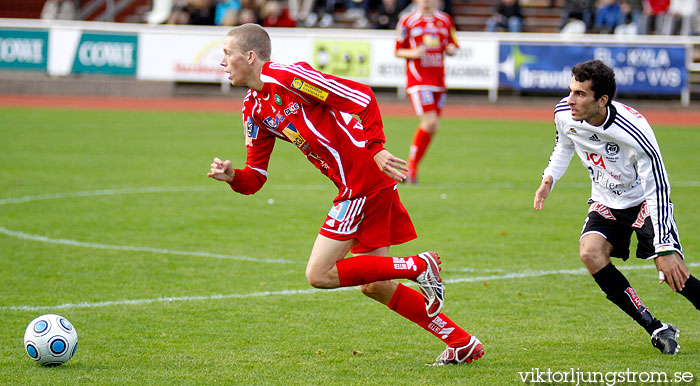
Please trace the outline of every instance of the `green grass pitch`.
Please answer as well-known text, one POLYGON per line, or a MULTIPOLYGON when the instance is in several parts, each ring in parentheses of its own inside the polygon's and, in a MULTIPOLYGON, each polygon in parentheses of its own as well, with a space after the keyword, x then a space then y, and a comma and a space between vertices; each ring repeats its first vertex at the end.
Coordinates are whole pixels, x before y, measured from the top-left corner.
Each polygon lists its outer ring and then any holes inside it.
MULTIPOLYGON (((245 158, 240 117, 232 101, 232 113, 131 112, 0 108, 0 385, 520 385, 522 372, 540 371, 635 372, 691 372, 697 383, 700 352, 700 314, 684 298, 659 285, 652 264, 640 261, 617 262, 654 315, 681 328, 679 355, 667 358, 652 347, 647 334, 607 300, 577 258, 577 244, 591 184, 576 157, 539 214, 532 209, 533 196, 554 143, 553 123, 445 119, 422 166, 419 186, 400 187, 401 198, 413 218, 420 238, 391 249, 398 256, 434 249, 441 254, 446 285, 446 314, 484 342, 485 356, 469 366, 427 367, 444 348, 441 341, 355 290, 315 291, 305 281, 304 268, 310 247, 337 191, 289 144, 278 142, 271 162, 268 184, 255 196, 242 196, 205 176, 215 155, 241 166, 245 158), (44 368, 30 361, 22 346, 24 329, 34 316, 56 312, 71 321, 79 332, 78 354, 62 367, 44 368)), ((671 179, 677 222, 691 271, 700 272, 700 151, 700 128, 656 126, 656 131, 671 179)), ((385 118, 388 150, 405 158, 417 120, 385 118)))

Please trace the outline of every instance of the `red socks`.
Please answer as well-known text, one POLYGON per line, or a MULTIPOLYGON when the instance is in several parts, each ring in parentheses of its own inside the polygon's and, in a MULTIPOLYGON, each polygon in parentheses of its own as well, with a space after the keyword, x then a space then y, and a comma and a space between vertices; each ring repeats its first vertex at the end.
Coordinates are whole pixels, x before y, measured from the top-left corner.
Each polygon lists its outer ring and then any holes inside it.
POLYGON ((433 318, 428 317, 425 307, 424 297, 420 292, 403 285, 399 284, 388 305, 388 307, 404 317, 417 324, 437 337, 451 347, 457 347, 462 346, 468 343, 472 336, 452 321, 443 313, 433 318))
POLYGON ((373 256, 369 255, 359 255, 340 260, 336 264, 341 287, 345 287, 371 283, 378 281, 394 279, 408 279, 415 280, 419 272, 422 272, 426 267, 426 262, 416 256, 406 257, 373 256))
POLYGON ((415 174, 415 172, 419 163, 423 157, 430 143, 432 138, 432 134, 428 132, 423 130, 420 126, 416 131, 414 137, 412 145, 410 149, 409 158, 408 163, 410 171, 415 174))

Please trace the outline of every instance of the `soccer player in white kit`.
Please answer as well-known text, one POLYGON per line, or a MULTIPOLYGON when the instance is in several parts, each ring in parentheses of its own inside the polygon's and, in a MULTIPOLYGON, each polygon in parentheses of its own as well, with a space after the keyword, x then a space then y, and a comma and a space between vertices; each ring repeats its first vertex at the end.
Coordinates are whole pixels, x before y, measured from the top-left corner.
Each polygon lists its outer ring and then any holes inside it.
POLYGON ((659 272, 660 283, 665 281, 674 292, 679 292, 700 310, 700 281, 693 277, 686 266, 673 214, 669 181, 654 132, 644 117, 634 109, 612 99, 617 89, 613 70, 600 61, 592 60, 573 67, 569 96, 561 100, 555 108, 556 144, 534 199, 534 209, 541 210, 556 181, 562 177, 574 153, 578 154, 592 181, 590 205, 580 240, 580 258, 608 299, 629 315, 651 335, 651 344, 665 354, 675 355, 679 348, 677 341, 679 329, 654 318, 623 274, 611 263, 610 256, 628 259, 631 235, 634 231, 638 237, 637 258, 653 259, 659 272))

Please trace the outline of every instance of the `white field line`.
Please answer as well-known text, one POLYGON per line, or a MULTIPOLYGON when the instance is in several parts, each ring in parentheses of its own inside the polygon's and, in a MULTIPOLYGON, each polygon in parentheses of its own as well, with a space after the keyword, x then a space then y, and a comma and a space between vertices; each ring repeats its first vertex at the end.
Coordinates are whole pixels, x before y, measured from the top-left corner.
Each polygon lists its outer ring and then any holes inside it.
MULTIPOLYGON (((29 305, 0 307, 1 311, 39 311, 104 307, 111 306, 134 305, 140 305, 154 303, 161 303, 216 300, 233 299, 241 299, 257 297, 276 296, 305 295, 353 290, 357 287, 344 287, 331 290, 324 290, 311 288, 298 290, 267 291, 244 294, 225 294, 204 296, 162 297, 146 299, 120 300, 98 302, 68 303, 50 306, 33 306, 29 305)), ((554 270, 531 270, 495 275, 471 277, 444 280, 445 283, 462 283, 495 280, 528 278, 552 275, 585 275, 589 272, 584 268, 578 269, 554 270)), ((655 266, 648 265, 642 266, 619 267, 622 271, 637 270, 653 270, 655 266)), ((687 266, 694 267, 700 266, 700 263, 691 263, 687 266)))
POLYGON ((80 247, 137 252, 144 252, 174 255, 189 256, 193 256, 256 262, 265 263, 290 263, 305 264, 305 262, 298 262, 282 259, 272 259, 256 258, 244 256, 236 256, 211 253, 194 251, 183 251, 143 247, 112 245, 97 243, 83 242, 67 239, 56 239, 9 230, 0 225, 0 234, 33 241, 80 247))
MULTIPOLYGON (((281 296, 352 290, 354 286, 332 290, 321 290, 315 289, 270 291, 245 294, 235 294, 181 297, 163 297, 147 299, 122 300, 88 303, 72 303, 50 306, 0 306, 0 310, 26 310, 33 311, 55 309, 84 308, 91 308, 118 305, 135 305, 160 302, 209 300, 258 297, 263 296, 281 296)), ((93 248, 144 252, 192 256, 197 256, 271 263, 299 263, 282 259, 262 259, 243 256, 234 256, 192 251, 180 251, 152 248, 128 246, 119 246, 96 243, 90 243, 64 239, 52 239, 47 237, 12 231, 0 226, 0 234, 41 242, 93 248)), ((152 193, 208 190, 213 188, 196 186, 198 187, 159 187, 128 189, 105 190, 35 195, 16 198, 0 199, 0 205, 15 204, 41 200, 121 194, 152 193)), ((445 280, 444 283, 459 283, 506 279, 515 279, 559 274, 578 275, 587 273, 586 268, 548 271, 539 270, 525 271, 485 276, 469 277, 445 280)), ((291 188, 309 190, 323 190, 324 186, 275 186, 286 191, 291 188)), ((700 186, 699 182, 690 181, 678 183, 674 185, 695 187, 700 186)), ((654 266, 619 267, 623 270, 650 269, 654 266)), ((457 185, 438 186, 438 187, 465 188, 473 185, 457 185)), ((503 269, 489 269, 479 271, 496 272, 503 272, 503 269)), ((457 271, 468 272, 476 271, 476 269, 464 268, 457 271)), ((699 266, 700 263, 691 263, 687 266, 699 266)))
MULTIPOLYGON (((219 189, 227 193, 220 185, 215 186, 201 186, 179 187, 154 187, 138 188, 116 189, 62 193, 45 194, 37 195, 30 195, 13 198, 0 199, 0 205, 14 204, 18 204, 35 201, 56 199, 114 195, 127 194, 154 193, 183 192, 193 192, 219 189)), ((274 185, 265 189, 280 190, 286 191, 291 189, 298 190, 322 190, 327 188, 326 186, 316 185, 274 185)))
MULTIPOLYGON (((221 189, 218 185, 216 186, 165 187, 127 188, 129 189, 109 189, 103 190, 48 194, 36 195, 30 195, 13 198, 0 199, 0 205, 17 204, 35 201, 55 199, 98 196, 126 194, 153 193, 182 192, 191 192, 221 189)), ((324 185, 272 185, 264 187, 267 190, 280 190, 284 191, 295 190, 325 190, 330 188, 324 185)), ((461 189, 484 188, 484 184, 435 184, 437 185, 421 186, 415 187, 422 189, 442 189, 446 188, 461 189)), ((700 187, 700 181, 680 181, 673 183, 673 186, 684 187, 700 187)), ((518 184, 510 183, 493 183, 486 186, 492 188, 501 188, 510 189, 516 187, 518 184)), ((589 183, 575 183, 559 182, 560 186, 579 187, 588 187, 589 183)))

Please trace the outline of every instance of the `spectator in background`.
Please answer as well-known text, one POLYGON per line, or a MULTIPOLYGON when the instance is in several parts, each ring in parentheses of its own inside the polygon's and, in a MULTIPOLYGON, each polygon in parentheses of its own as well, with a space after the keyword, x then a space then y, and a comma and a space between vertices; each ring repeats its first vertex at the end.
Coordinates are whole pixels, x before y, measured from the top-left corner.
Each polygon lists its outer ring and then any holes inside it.
MULTIPOLYGON (((614 30, 615 35, 638 35, 638 25, 633 13, 632 7, 627 1, 623 0, 620 4, 621 16, 621 24, 616 27, 615 32, 614 30)), ((641 1, 640 4, 641 7, 641 1)))
POLYGON ((290 17, 300 23, 307 19, 310 15, 315 3, 315 0, 288 0, 288 5, 290 17))
POLYGON ((282 7, 279 1, 275 0, 268 0, 263 6, 261 12, 262 26, 267 27, 295 27, 296 25, 295 21, 290 17, 288 9, 282 7))
POLYGON ((500 0, 496 8, 496 12, 492 17, 488 19, 486 27, 486 32, 494 32, 497 30, 504 30, 510 32, 522 32, 524 18, 522 14, 520 5, 518 0, 500 0))
POLYGON ((398 23, 401 11, 405 8, 406 4, 405 0, 366 0, 364 3, 365 12, 366 12, 367 27, 375 29, 395 29, 398 23))
POLYGON ((614 33, 616 27, 620 24, 623 19, 623 16, 620 5, 617 0, 600 0, 596 12, 594 24, 594 30, 599 33, 606 34, 614 33))
POLYGON ((662 33, 668 35, 679 33, 682 35, 692 35, 692 19, 698 11, 698 0, 671 0, 667 14, 665 15, 662 27, 662 33))
POLYGON ((215 12, 215 24, 217 25, 232 26, 237 25, 238 14, 241 8, 241 4, 240 0, 219 0, 216 5, 215 12))
POLYGON ((640 22, 642 26, 644 33, 648 33, 653 32, 659 35, 662 31, 663 21, 670 5, 670 0, 644 0, 644 19, 640 22))
POLYGON ((40 16, 41 19, 50 20, 71 20, 75 19, 76 13, 76 5, 75 0, 47 0, 44 4, 40 16))
POLYGON ((621 0, 621 7, 624 29, 619 34, 643 34, 647 32, 640 29, 640 24, 643 18, 643 0, 621 0), (635 30, 632 30, 633 26, 635 30))
POLYGON ((239 16, 237 24, 240 25, 252 23, 258 23, 259 16, 258 14, 254 9, 250 8, 244 8, 239 12, 239 16))
POLYGON ((566 0, 565 6, 562 15, 559 28, 560 32, 564 33, 573 32, 579 32, 583 33, 589 31, 593 24, 593 19, 595 12, 595 5, 593 0, 566 0))
POLYGON ((201 25, 215 25, 216 3, 212 0, 180 0, 175 3, 172 13, 166 24, 178 24, 201 25))

